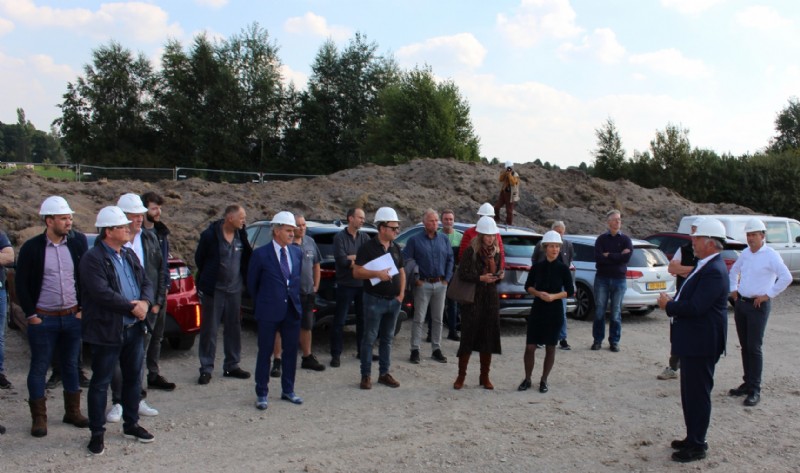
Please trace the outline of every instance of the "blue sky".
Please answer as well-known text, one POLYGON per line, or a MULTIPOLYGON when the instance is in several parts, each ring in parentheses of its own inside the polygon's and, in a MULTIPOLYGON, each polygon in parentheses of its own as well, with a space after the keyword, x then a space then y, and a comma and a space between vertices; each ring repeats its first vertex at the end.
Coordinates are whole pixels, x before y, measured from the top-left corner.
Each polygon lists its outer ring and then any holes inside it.
POLYGON ((0 122, 15 123, 17 107, 22 107, 38 129, 47 129, 59 113, 58 105, 69 81, 74 81, 91 58, 92 49, 113 40, 158 62, 166 38, 176 38, 186 45, 203 30, 213 37, 226 38, 255 21, 267 30, 280 49, 284 79, 304 88, 316 52, 328 37, 343 46, 357 31, 378 44, 380 53, 393 54, 402 67, 429 64, 438 78, 454 80, 470 104, 473 123, 481 141, 481 155, 521 163, 541 159, 563 167, 591 161, 596 142, 594 131, 609 117, 615 121, 628 154, 646 150, 655 133, 670 123, 688 128, 691 145, 737 155, 762 149, 774 133, 774 118, 791 97, 800 96, 800 3, 795 0, 756 1, 730 0, 521 0, 506 1, 402 0, 206 0, 115 2, 80 1, 0 0, 0 122))

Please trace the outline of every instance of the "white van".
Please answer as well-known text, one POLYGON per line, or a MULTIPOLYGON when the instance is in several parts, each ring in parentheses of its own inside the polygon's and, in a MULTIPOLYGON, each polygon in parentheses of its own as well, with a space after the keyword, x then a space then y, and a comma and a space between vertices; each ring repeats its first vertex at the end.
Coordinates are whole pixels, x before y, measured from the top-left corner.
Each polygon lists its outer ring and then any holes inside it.
MULTIPOLYGON (((763 221, 766 227, 766 243, 780 254, 795 280, 800 280, 800 221, 785 217, 761 215, 701 215, 705 217, 712 217, 718 219, 726 229, 727 236, 746 243, 746 234, 743 228, 749 219, 756 217, 763 221)), ((699 215, 682 217, 678 230, 681 233, 690 233, 691 224, 699 215)))

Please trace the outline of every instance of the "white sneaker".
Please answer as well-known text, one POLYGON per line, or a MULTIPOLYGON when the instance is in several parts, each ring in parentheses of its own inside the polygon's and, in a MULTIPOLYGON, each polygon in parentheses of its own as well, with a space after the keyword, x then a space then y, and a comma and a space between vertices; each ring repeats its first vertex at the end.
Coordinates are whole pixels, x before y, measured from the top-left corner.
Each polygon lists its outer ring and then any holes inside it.
POLYGON ((658 376, 657 374, 657 379, 661 380, 676 379, 678 378, 678 375, 676 371, 667 366, 658 376))
POLYGON ((155 409, 149 406, 143 398, 139 403, 138 414, 141 416, 156 416, 160 413, 155 409))
POLYGON ((110 423, 116 423, 120 422, 122 415, 123 410, 121 404, 114 403, 108 413, 107 412, 106 421, 110 423))

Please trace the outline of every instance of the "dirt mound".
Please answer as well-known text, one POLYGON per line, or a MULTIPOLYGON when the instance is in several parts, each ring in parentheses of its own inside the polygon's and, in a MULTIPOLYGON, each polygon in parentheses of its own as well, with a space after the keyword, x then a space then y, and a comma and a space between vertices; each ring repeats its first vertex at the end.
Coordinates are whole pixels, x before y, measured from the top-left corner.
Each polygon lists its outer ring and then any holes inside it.
MULTIPOLYGON (((500 167, 441 159, 419 159, 403 165, 388 167, 367 165, 316 178, 241 184, 213 183, 194 178, 180 181, 143 182, 136 180, 120 180, 75 183, 44 178, 29 170, 22 170, 0 177, 0 209, 1 225, 17 248, 27 239, 44 230, 37 214, 42 200, 49 195, 60 195, 66 198, 75 212, 75 228, 85 232, 93 232, 96 213, 104 206, 113 205, 121 194, 129 192, 143 193, 152 189, 165 197, 164 220, 171 229, 173 252, 191 263, 199 233, 213 220, 219 218, 227 204, 238 203, 245 207, 249 221, 269 218, 281 209, 301 213, 310 219, 343 219, 347 208, 357 205, 362 206, 370 219, 379 206, 391 206, 398 212, 404 227, 418 222, 425 208, 454 209, 457 221, 475 222, 475 212, 482 202, 496 202, 500 167)), ((682 216, 692 214, 727 213, 753 213, 749 209, 731 204, 696 204, 665 188, 645 189, 625 180, 611 182, 590 177, 578 170, 548 170, 530 163, 514 165, 521 178, 521 199, 516 208, 514 223, 545 231, 554 220, 564 220, 569 233, 595 234, 605 230, 604 213, 611 208, 621 209, 623 216, 623 230, 633 237, 644 237, 654 232, 675 230, 682 216)))

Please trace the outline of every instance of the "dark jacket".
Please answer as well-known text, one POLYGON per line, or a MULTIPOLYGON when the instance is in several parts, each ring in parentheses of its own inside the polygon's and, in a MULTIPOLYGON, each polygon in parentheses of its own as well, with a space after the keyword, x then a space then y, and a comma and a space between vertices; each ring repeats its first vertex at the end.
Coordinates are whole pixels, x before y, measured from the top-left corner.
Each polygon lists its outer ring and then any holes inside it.
MULTIPOLYGON (((83 311, 82 320, 83 340, 88 343, 110 346, 122 345, 123 325, 123 317, 130 314, 133 306, 123 295, 111 256, 103 245, 98 243, 83 256, 80 266, 83 311)), ((140 299, 153 303, 153 286, 146 276, 137 256, 131 249, 123 247, 121 253, 133 269, 135 279, 140 288, 140 299)))
POLYGON ((158 222, 154 222, 154 227, 150 231, 154 232, 158 239, 161 248, 163 261, 163 268, 167 291, 168 293, 171 282, 169 271, 169 266, 170 248, 169 239, 170 231, 166 225, 160 221, 158 222))
POLYGON ((255 251, 249 265, 248 274, 248 290, 253 299, 254 307, 254 316, 257 321, 280 322, 290 313, 289 309, 290 305, 294 307, 294 315, 298 320, 303 312, 300 299, 300 290, 303 256, 301 248, 292 244, 287 247, 288 256, 291 260, 292 269, 288 285, 282 273, 279 261, 275 253, 273 243, 269 242, 255 251))
POLYGON ((687 280, 679 293, 678 301, 669 301, 666 306, 667 315, 674 318, 671 335, 673 355, 684 357, 695 357, 700 356, 717 357, 725 351, 728 324, 727 317, 727 310, 729 290, 729 281, 727 268, 721 256, 717 255, 687 280))
MULTIPOLYGON (((219 236, 224 220, 220 219, 211 223, 208 228, 201 233, 195 255, 195 262, 197 269, 196 285, 199 290, 209 296, 213 296, 220 264, 219 243, 219 236)), ((247 274, 249 262, 252 252, 252 248, 248 240, 246 230, 243 228, 238 230, 238 234, 241 241, 243 250, 239 269, 243 279, 243 287, 247 287, 247 274)))
POLYGON ((597 237, 595 244, 595 256, 597 276, 602 277, 618 279, 623 279, 626 277, 627 265, 632 255, 633 247, 631 239, 620 231, 616 235, 612 235, 607 231, 597 237), (622 253, 626 249, 630 251, 624 254, 622 253), (603 253, 608 253, 608 256, 604 256, 603 253))
MULTIPOLYGON (((26 241, 21 248, 17 260, 17 267, 15 277, 16 293, 20 305, 27 318, 34 315, 40 294, 44 272, 45 256, 45 250, 47 243, 46 233, 42 233, 26 241)), ((87 237, 82 233, 71 230, 67 236, 67 247, 70 252, 75 270, 76 295, 80 307, 82 299, 80 290, 81 282, 79 267, 81 259, 88 249, 87 237)))
POLYGON ((145 270, 147 277, 153 285, 154 296, 153 305, 163 306, 166 302, 167 284, 168 279, 165 278, 163 261, 163 257, 161 245, 155 233, 147 230, 142 229, 141 239, 144 252, 145 270))

